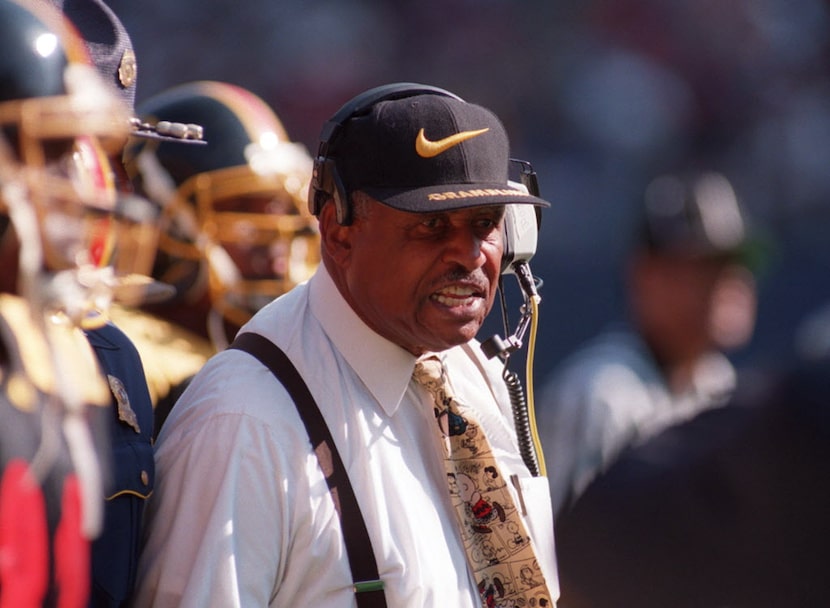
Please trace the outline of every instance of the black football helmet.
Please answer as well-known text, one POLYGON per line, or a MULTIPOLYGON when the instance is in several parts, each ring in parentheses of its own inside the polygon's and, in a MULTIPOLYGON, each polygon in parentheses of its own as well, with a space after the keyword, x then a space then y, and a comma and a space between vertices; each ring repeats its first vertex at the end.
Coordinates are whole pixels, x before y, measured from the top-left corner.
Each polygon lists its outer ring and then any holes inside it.
POLYGON ((130 130, 130 109, 103 82, 91 62, 84 44, 69 21, 49 4, 32 0, 0 0, 0 188, 0 215, 13 215, 13 205, 19 212, 15 228, 38 241, 45 266, 56 271, 84 264, 101 264, 106 247, 101 244, 102 218, 114 207, 113 172, 106 156, 124 145, 130 130), (23 218, 32 211, 30 222, 23 218), (97 214, 89 221, 90 212, 97 214))
POLYGON ((160 206, 158 250, 152 274, 158 280, 176 287, 179 298, 191 298, 205 288, 209 289, 212 306, 229 322, 241 327, 259 307, 309 277, 319 262, 319 238, 316 221, 307 210, 306 199, 313 161, 303 145, 290 141, 279 118, 264 101, 248 90, 224 82, 202 81, 179 85, 147 100, 137 108, 141 120, 163 128, 165 120, 202 125, 206 145, 185 145, 159 140, 134 139, 125 154, 125 164, 137 191, 160 206))

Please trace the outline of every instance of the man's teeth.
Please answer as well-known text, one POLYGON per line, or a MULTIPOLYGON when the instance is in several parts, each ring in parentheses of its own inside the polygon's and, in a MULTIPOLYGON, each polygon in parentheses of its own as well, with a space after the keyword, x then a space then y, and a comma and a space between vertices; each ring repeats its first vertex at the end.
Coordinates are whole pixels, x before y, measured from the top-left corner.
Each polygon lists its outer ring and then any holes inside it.
POLYGON ((464 303, 475 294, 475 290, 469 287, 459 286, 454 286, 443 289, 441 292, 434 294, 433 299, 442 304, 452 306, 464 303))

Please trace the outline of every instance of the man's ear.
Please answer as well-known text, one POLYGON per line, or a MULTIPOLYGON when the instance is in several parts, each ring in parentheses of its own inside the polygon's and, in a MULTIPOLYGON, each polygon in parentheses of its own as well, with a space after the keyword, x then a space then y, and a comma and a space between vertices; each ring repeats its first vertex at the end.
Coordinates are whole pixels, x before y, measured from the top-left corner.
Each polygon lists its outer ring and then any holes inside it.
POLYGON ((340 266, 347 264, 351 253, 351 237, 352 233, 351 226, 344 226, 337 223, 335 204, 331 198, 322 207, 319 217, 319 227, 323 252, 333 261, 340 266))

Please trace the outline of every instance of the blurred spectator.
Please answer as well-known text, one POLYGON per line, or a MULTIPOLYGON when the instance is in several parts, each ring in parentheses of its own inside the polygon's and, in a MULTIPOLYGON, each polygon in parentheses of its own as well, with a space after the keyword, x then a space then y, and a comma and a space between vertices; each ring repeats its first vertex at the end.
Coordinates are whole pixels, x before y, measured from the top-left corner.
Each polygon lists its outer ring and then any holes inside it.
POLYGON ((735 370, 722 351, 743 345, 750 339, 755 319, 755 282, 746 260, 749 251, 748 226, 732 187, 725 177, 715 172, 693 172, 689 174, 662 175, 650 182, 643 196, 641 227, 626 261, 624 280, 628 306, 628 321, 609 327, 562 363, 543 384, 538 408, 539 428, 545 452, 555 514, 566 508, 587 486, 596 475, 607 468, 626 446, 642 441, 664 429, 726 402, 735 386, 735 370))
MULTIPOLYGON (((109 606, 100 594, 99 548, 109 543, 115 512, 120 552, 107 553, 108 566, 130 568, 116 557, 130 553, 129 530, 117 516, 127 510, 140 522, 140 493, 152 490, 153 458, 150 440, 152 421, 141 364, 106 319, 105 309, 114 293, 108 265, 109 218, 115 199, 107 153, 115 153, 127 138, 129 126, 128 108, 101 80, 72 24, 51 4, 34 0, 1 0, 0 5, 0 209, 0 415, 0 606, 109 606), (118 435, 119 427, 126 427, 130 433, 118 435)), ((115 574, 108 582, 122 581, 115 574)))
MULTIPOLYGON (((123 605, 128 601, 134 582, 140 529, 145 501, 152 494, 155 481, 153 453, 153 404, 141 352, 116 317, 126 307, 169 294, 160 284, 134 271, 138 252, 129 237, 148 223, 137 219, 148 206, 148 202, 131 194, 121 158, 130 135, 155 142, 173 140, 178 145, 189 142, 180 137, 169 137, 134 118, 134 103, 138 68, 131 38, 120 19, 103 0, 51 0, 51 4, 62 11, 79 35, 100 80, 100 92, 87 86, 80 92, 85 97, 112 95, 123 112, 118 140, 99 150, 78 143, 76 178, 100 189, 110 203, 106 222, 96 249, 99 281, 108 287, 107 299, 93 298, 80 324, 112 392, 107 419, 111 453, 112 480, 104 489, 104 527, 92 546, 92 584, 89 605, 98 608, 123 605)), ((81 284, 90 280, 82 275, 81 284)), ((178 359, 186 359, 183 351, 178 359)))
POLYGON ((709 411, 688 422, 672 427, 641 445, 630 449, 557 520, 557 543, 563 608, 636 606, 640 608, 773 607, 811 608, 826 604, 830 589, 825 567, 830 561, 827 539, 830 535, 830 477, 827 473, 830 460, 830 359, 804 360, 785 373, 779 370, 741 374, 735 396, 727 406, 709 411))

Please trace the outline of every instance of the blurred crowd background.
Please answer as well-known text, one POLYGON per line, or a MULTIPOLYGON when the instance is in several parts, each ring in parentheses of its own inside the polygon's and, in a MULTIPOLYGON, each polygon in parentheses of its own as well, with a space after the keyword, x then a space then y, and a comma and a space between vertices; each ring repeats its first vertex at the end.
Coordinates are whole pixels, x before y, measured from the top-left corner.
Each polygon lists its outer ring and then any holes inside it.
POLYGON ((406 0, 391 2, 351 0, 141 0, 109 0, 132 37, 138 60, 137 102, 176 84, 199 79, 225 80, 250 89, 272 105, 292 137, 316 153, 321 124, 347 99, 367 88, 392 81, 412 81, 441 86, 495 111, 507 125, 514 156, 533 162, 544 197, 554 204, 544 214, 539 249, 530 266, 543 280, 536 372, 541 376, 608 321, 623 315, 619 264, 633 226, 633 214, 647 182, 657 173, 690 166, 720 170, 730 179, 767 245, 759 279, 760 303, 754 340, 734 357, 745 361, 784 356, 794 349, 798 325, 830 300, 830 6, 823 0, 406 0))

